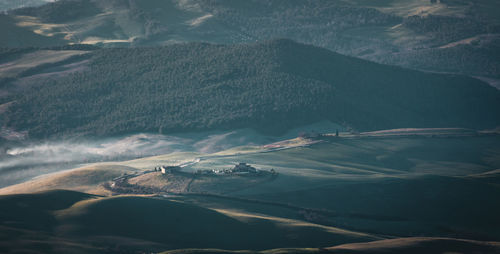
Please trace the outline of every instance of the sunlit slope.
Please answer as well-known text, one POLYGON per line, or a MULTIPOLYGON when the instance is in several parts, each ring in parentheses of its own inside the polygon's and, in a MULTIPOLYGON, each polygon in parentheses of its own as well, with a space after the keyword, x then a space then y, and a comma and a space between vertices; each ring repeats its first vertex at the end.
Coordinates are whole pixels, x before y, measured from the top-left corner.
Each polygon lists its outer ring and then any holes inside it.
POLYGON ((463 253, 481 253, 490 254, 497 253, 500 249, 500 244, 497 242, 478 241, 458 239, 450 238, 414 237, 412 238, 401 238, 356 244, 348 244, 332 247, 326 249, 334 253, 357 253, 361 254, 378 253, 407 253, 411 254, 424 253, 450 253, 454 252, 463 253))
MULTIPOLYGON (((347 244, 326 248, 317 249, 315 248, 300 249, 286 248, 260 251, 259 254, 271 254, 298 253, 302 254, 313 253, 331 253, 354 254, 394 253, 401 253, 418 254, 423 253, 436 254, 457 252, 460 253, 476 253, 493 254, 500 251, 500 244, 497 242, 486 242, 447 238, 416 237, 414 238, 399 238, 388 240, 384 240, 362 243, 347 244)), ((162 254, 208 253, 233 254, 239 253, 246 254, 254 253, 256 252, 244 250, 235 251, 216 249, 182 249, 170 251, 162 252, 162 254)))
POLYGON ((103 184, 112 180, 125 174, 131 174, 140 173, 147 170, 151 170, 155 167, 162 165, 180 165, 193 163, 200 154, 184 152, 182 153, 173 153, 160 156, 156 156, 122 162, 97 163, 69 170, 43 175, 22 183, 13 185, 0 189, 0 195, 8 194, 27 193, 31 193, 48 190, 62 189, 87 192, 102 195, 110 195, 111 193, 103 188, 103 184))
POLYGON ((137 169, 129 167, 117 165, 97 165, 95 166, 89 166, 42 176, 30 181, 0 189, 0 195, 19 193, 31 193, 50 190, 61 189, 71 190, 102 195, 106 195, 110 193, 102 187, 102 184, 122 175, 127 173, 129 174, 138 171, 137 169))

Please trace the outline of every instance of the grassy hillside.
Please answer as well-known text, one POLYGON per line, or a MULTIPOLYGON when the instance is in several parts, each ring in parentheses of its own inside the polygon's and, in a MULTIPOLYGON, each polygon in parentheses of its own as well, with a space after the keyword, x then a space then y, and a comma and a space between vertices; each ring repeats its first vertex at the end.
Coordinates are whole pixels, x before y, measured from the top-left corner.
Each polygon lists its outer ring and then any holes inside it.
POLYGON ((24 249, 65 253, 69 250, 84 253, 143 251, 157 252, 170 250, 174 253, 195 253, 199 252, 228 253, 238 250, 261 250, 265 253, 323 252, 326 247, 333 253, 439 253, 462 250, 466 253, 495 253, 498 248, 498 240, 500 236, 498 215, 500 151, 498 136, 448 136, 444 130, 425 130, 426 136, 384 136, 379 131, 373 137, 365 133, 359 137, 341 132, 340 137, 307 146, 278 150, 262 147, 241 147, 213 154, 177 153, 120 162, 106 163, 49 175, 21 184, 1 189, 0 204, 0 250, 6 252, 24 249), (273 168, 279 173, 273 178, 254 176, 192 176, 192 172, 199 170, 229 168, 237 162, 247 162, 259 169, 266 170, 273 168), (102 188, 103 184, 112 182, 124 173, 129 174, 128 183, 137 187, 152 186, 159 188, 155 197, 120 195, 119 191, 102 188), (179 165, 186 165, 179 174, 141 173, 159 165, 179 165), (55 189, 79 190, 110 196, 101 197, 69 191, 32 192, 55 189), (177 190, 174 185, 178 185, 182 178, 191 185, 189 189, 177 190), (285 247, 308 248, 313 249, 280 249, 285 247), (393 240, 368 242, 387 238, 393 240))
MULTIPOLYGON (((311 253, 365 254, 386 253, 403 253, 416 254, 423 253, 438 254, 456 251, 460 253, 476 253, 493 254, 499 251, 500 247, 498 243, 474 241, 458 239, 444 238, 417 237, 413 238, 400 238, 362 243, 347 244, 326 248, 319 248, 297 249, 288 248, 267 250, 256 253, 263 254, 298 253, 302 254, 311 253)), ((182 249, 178 250, 162 252, 162 254, 204 253, 219 254, 238 254, 236 253, 247 254, 256 252, 243 250, 235 251, 216 249, 182 249)))
POLYGON ((101 195, 109 195, 110 193, 102 187, 102 184, 122 175, 133 173, 139 169, 123 166, 113 165, 103 165, 89 166, 47 175, 40 177, 35 180, 13 185, 2 189, 1 194, 2 195, 28 192, 29 193, 45 191, 57 189, 65 189, 101 195))
MULTIPOLYGON (((310 223, 302 223, 274 218, 229 216, 217 211, 177 201, 145 197, 130 197, 96 198, 82 193, 63 191, 51 191, 53 192, 24 195, 0 196, 0 203, 4 208, 0 214, 2 232, 24 229, 24 235, 16 237, 14 243, 28 240, 30 236, 27 232, 39 231, 39 251, 57 251, 59 246, 50 241, 56 237, 63 243, 79 243, 75 250, 94 247, 113 251, 157 251, 192 247, 197 248, 249 249, 253 250, 284 247, 328 246, 332 244, 373 240, 380 238, 371 235, 339 230, 310 223)), ((37 243, 29 243, 25 246, 15 246, 12 242, 0 240, 0 247, 10 251, 36 249, 37 243)))
POLYGON ((34 253, 90 253, 157 252, 171 250, 163 253, 254 253, 259 249, 263 253, 351 253, 418 253, 422 251, 429 253, 440 253, 448 251, 480 251, 480 253, 497 253, 500 243, 444 238, 420 237, 383 240, 379 237, 295 220, 237 212, 214 210, 183 202, 159 198, 126 196, 122 197, 102 198, 76 192, 62 191, 52 191, 37 194, 0 196, 0 203, 4 208, 1 212, 0 228, 3 236, 0 241, 0 249, 5 253, 15 253, 19 251, 34 253), (315 248, 301 249, 306 246, 314 246, 315 248))
POLYGON ((458 239, 442 238, 417 237, 413 238, 403 238, 384 240, 358 244, 346 244, 326 249, 332 253, 356 253, 360 254, 379 253, 407 253, 411 254, 426 253, 430 253, 434 254, 455 252, 464 253, 479 253, 492 254, 498 252, 500 247, 498 243, 474 241, 458 239))
MULTIPOLYGON (((318 144, 311 146, 268 153, 248 154, 236 154, 232 156, 207 158, 192 166, 193 170, 212 168, 227 168, 233 163, 243 161, 264 169, 275 168, 280 174, 275 180, 257 184, 249 188, 242 184, 220 186, 216 183, 227 183, 226 180, 217 180, 197 179, 191 183, 191 191, 215 193, 241 198, 318 209, 310 215, 311 220, 334 226, 341 226, 364 232, 370 232, 401 236, 443 236, 492 240, 500 236, 497 226, 500 222, 495 216, 500 210, 497 199, 500 194, 498 173, 494 170, 500 167, 498 138, 490 137, 480 138, 401 138, 339 140, 328 144, 318 144), (233 191, 225 191, 231 187, 233 191)), ((243 209, 251 209, 248 202, 240 206, 232 205, 243 209)), ((256 208, 256 212, 272 211, 268 208, 260 210, 256 208)), ((206 202, 211 205, 218 202, 211 200, 206 202)))
POLYGON ((310 146, 271 151, 256 146, 253 150, 246 147, 213 154, 177 153, 109 164, 105 163, 90 167, 60 173, 1 189, 0 194, 29 193, 45 189, 65 189, 91 191, 98 194, 109 195, 121 193, 103 189, 102 184, 121 174, 150 170, 159 165, 172 165, 185 164, 184 173, 168 176, 157 173, 148 173, 138 176, 130 176, 128 182, 139 187, 154 187, 157 191, 141 193, 175 194, 173 199, 203 207, 214 209, 229 216, 236 216, 252 219, 258 214, 273 220, 277 218, 287 219, 289 223, 300 221, 359 232, 388 235, 400 237, 417 236, 449 237, 482 240, 497 240, 500 236, 498 215, 500 207, 497 201, 500 194, 499 184, 500 150, 498 137, 487 136, 483 137, 450 137, 444 138, 416 137, 340 138, 310 146), (278 173, 277 177, 207 176, 192 176, 192 171, 212 169, 227 169, 239 162, 247 162, 262 170, 275 169, 278 173))
MULTIPOLYGON (((5 228, 10 228, 18 230, 35 231, 49 231, 56 225, 56 221, 51 211, 67 208, 81 200, 87 199, 92 197, 92 195, 69 191, 48 191, 48 192, 33 194, 21 194, 5 196, 0 196, 0 202, 3 208, 0 212, 0 223, 2 228, 1 232, 6 232, 5 228)), ((8 240, 0 242, 0 246, 8 245, 8 240)))
POLYGON ((164 133, 221 128, 225 129, 251 127, 267 133, 280 133, 295 126, 325 119, 361 130, 404 127, 451 127, 490 128, 499 125, 500 92, 477 80, 460 76, 429 74, 378 64, 340 55, 330 51, 285 40, 275 40, 256 44, 226 46, 194 43, 151 48, 117 49, 95 50, 85 71, 69 74, 60 78, 36 79, 37 89, 31 89, 6 100, 16 100, 3 114, 6 126, 22 131, 27 130, 31 137, 47 137, 57 135, 114 135, 135 132, 155 132, 164 133))

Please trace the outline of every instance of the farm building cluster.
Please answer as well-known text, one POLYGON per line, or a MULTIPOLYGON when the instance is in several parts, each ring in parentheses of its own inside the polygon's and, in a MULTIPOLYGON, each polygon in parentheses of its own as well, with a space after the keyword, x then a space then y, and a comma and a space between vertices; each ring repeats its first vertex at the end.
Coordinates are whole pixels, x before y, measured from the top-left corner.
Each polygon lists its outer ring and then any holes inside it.
MULTIPOLYGON (((270 173, 274 175, 277 173, 273 168, 269 171, 263 170, 259 170, 252 166, 244 162, 236 164, 232 169, 214 169, 198 170, 193 174, 198 175, 218 176, 223 175, 255 175, 266 174, 270 173)), ((163 174, 167 174, 180 173, 182 169, 180 166, 162 166, 158 167, 155 167, 154 170, 156 172, 160 171, 163 174)))
MULTIPOLYGON (((264 173, 268 173, 267 171, 259 170, 252 166, 246 163, 240 163, 235 165, 232 169, 224 169, 216 170, 218 169, 204 170, 199 170, 194 174, 203 175, 258 175, 264 173)), ((276 173, 274 169, 272 169, 268 172, 274 174, 276 173)))

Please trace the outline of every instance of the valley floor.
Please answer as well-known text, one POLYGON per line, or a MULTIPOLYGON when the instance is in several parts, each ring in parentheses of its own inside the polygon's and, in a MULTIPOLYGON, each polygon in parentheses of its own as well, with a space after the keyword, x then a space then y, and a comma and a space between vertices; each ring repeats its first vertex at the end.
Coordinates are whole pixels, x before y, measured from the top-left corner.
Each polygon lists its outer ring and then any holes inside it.
POLYGON ((0 252, 14 253, 19 251, 73 253, 154 253, 164 251, 171 253, 320 253, 500 253, 500 203, 500 137, 494 132, 478 132, 461 129, 401 129, 355 134, 312 135, 268 145, 239 147, 212 154, 174 153, 128 161, 100 163, 37 178, 27 182, 0 189, 0 252), (245 162, 260 170, 261 174, 200 175, 201 170, 228 169, 240 162, 245 162), (181 171, 164 174, 152 170, 161 165, 182 165, 181 171))

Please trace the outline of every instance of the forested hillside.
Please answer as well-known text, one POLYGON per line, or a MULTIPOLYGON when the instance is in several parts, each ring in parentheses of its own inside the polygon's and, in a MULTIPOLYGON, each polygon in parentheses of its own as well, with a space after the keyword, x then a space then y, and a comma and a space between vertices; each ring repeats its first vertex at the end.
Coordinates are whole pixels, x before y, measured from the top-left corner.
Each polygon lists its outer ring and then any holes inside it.
POLYGON ((297 43, 289 40, 276 40, 262 43, 225 46, 200 43, 192 43, 150 48, 119 48, 94 50, 85 72, 77 72, 58 78, 37 79, 35 88, 5 99, 12 102, 2 115, 6 126, 20 131, 27 130, 31 137, 47 137, 57 135, 115 135, 134 132, 154 132, 167 133, 196 130, 252 127, 264 132, 276 134, 298 125, 326 119, 360 130, 405 127, 460 127, 483 128, 494 127, 500 124, 500 92, 480 81, 466 77, 423 73, 369 62, 337 54, 327 50, 297 43))

